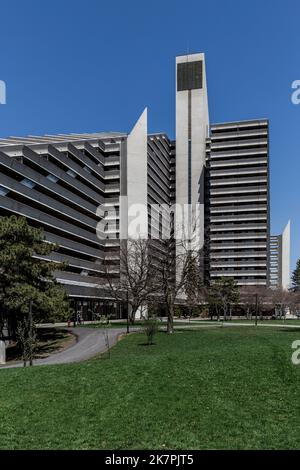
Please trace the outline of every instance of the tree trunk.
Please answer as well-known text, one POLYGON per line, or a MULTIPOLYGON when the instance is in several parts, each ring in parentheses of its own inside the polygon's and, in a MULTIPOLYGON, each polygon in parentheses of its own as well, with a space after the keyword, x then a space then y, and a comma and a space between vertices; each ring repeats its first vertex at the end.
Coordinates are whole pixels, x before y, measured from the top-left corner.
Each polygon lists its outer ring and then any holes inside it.
POLYGON ((132 325, 136 324, 135 323, 135 319, 136 313, 138 308, 136 307, 131 306, 130 319, 131 326, 132 325))
POLYGON ((32 301, 30 301, 29 316, 29 326, 28 330, 29 338, 28 337, 29 345, 29 366, 32 367, 33 365, 34 345, 35 338, 34 337, 34 327, 33 323, 32 306, 32 301))
POLYGON ((227 306, 224 306, 223 311, 224 317, 224 321, 227 321, 227 306))
POLYGON ((168 313, 167 328, 167 332, 168 334, 172 334, 174 331, 174 327, 173 323, 174 317, 174 305, 172 301, 169 306, 168 304, 168 313))

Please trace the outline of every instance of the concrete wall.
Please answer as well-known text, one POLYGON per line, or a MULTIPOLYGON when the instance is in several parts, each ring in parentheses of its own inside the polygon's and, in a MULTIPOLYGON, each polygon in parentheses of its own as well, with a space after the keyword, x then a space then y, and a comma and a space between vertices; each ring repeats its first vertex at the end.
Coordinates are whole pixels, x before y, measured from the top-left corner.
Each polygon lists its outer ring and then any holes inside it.
POLYGON ((281 275, 282 281, 282 288, 284 289, 288 289, 290 284, 290 221, 289 221, 284 230, 282 234, 282 240, 281 259, 281 263, 282 271, 281 275))
POLYGON ((128 137, 127 142, 127 189, 128 211, 128 238, 140 237, 148 238, 148 221, 147 198, 147 112, 146 108, 135 125, 128 137))

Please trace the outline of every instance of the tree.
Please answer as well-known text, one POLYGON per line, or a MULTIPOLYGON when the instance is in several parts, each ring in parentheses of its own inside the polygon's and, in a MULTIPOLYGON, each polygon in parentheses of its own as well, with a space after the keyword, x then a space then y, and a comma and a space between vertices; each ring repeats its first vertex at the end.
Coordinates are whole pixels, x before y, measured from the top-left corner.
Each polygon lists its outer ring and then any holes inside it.
POLYGON ((272 291, 268 288, 264 286, 257 286, 243 286, 240 290, 240 302, 246 311, 246 315, 247 319, 251 319, 253 315, 257 315, 262 319, 264 310, 270 308, 272 304, 272 291))
POLYGON ((226 278, 222 277, 217 279, 211 286, 209 290, 209 295, 208 299, 212 308, 217 310, 219 319, 220 310, 223 314, 224 319, 226 322, 228 314, 229 314, 231 318, 232 305, 238 303, 239 299, 239 292, 237 284, 233 278, 226 278))
POLYGON ((256 311, 256 291, 254 286, 245 286, 241 288, 240 293, 240 300, 246 314, 246 318, 251 320, 253 315, 255 315, 256 311))
POLYGON ((156 289, 157 284, 155 275, 155 271, 153 259, 153 251, 151 247, 151 240, 143 239, 135 239, 123 240, 120 245, 120 272, 118 277, 107 266, 106 271, 106 278, 108 283, 110 294, 117 302, 127 303, 130 308, 129 319, 133 325, 138 309, 145 312, 152 296, 156 289))
POLYGON ((184 302, 187 306, 189 311, 190 318, 194 309, 194 308, 198 307, 204 301, 207 296, 207 291, 204 283, 202 267, 201 262, 201 254, 198 252, 188 251, 186 257, 186 263, 184 285, 184 291, 185 297, 184 302))
POLYGON ((30 366, 33 366, 33 361, 34 353, 36 346, 36 333, 33 321, 32 310, 32 301, 30 301, 29 309, 29 313, 27 317, 25 316, 19 321, 17 328, 17 338, 21 346, 24 368, 26 366, 28 360, 30 366))
POLYGON ((158 323, 156 318, 150 318, 145 321, 144 329, 145 335, 146 333, 148 345, 153 345, 153 341, 154 337, 158 331, 159 328, 158 323))
POLYGON ((197 301, 194 293, 192 292, 197 282, 196 265, 198 258, 198 254, 189 249, 189 245, 181 240, 176 240, 172 237, 160 242, 162 248, 157 257, 155 266, 156 270, 157 289, 156 300, 165 305, 167 316, 167 333, 172 334, 174 330, 174 323, 175 303, 180 300, 187 305, 187 292, 191 302, 197 301))
POLYGON ((222 308, 221 298, 219 294, 218 285, 217 283, 212 283, 208 290, 208 294, 207 299, 209 307, 209 311, 211 319, 212 321, 215 314, 216 317, 217 315, 217 319, 219 322, 222 308))
POLYGON ((279 318, 285 320, 287 312, 293 310, 294 305, 299 303, 298 302, 298 296, 296 293, 280 288, 279 288, 273 291, 273 303, 275 310, 279 315, 279 318))
POLYGON ((63 286, 58 284, 54 276, 54 270, 65 268, 46 259, 57 246, 45 242, 42 230, 29 226, 25 218, 12 216, 0 218, 0 300, 1 310, 0 315, 1 319, 2 335, 5 323, 11 337, 18 339, 23 353, 23 357, 27 357, 28 343, 34 343, 36 321, 52 321, 66 318, 70 311, 69 303, 63 286))
POLYGON ((300 293, 300 258, 297 262, 296 267, 292 275, 292 289, 295 291, 299 291, 300 293))

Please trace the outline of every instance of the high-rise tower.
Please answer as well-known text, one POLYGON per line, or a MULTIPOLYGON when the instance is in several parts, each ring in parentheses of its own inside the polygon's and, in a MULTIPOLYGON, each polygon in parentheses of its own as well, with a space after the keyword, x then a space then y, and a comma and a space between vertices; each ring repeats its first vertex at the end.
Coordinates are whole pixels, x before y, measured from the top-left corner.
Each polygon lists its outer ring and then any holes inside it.
MULTIPOLYGON (((209 120, 206 78, 205 57, 203 53, 179 56, 176 59, 176 203, 183 208, 187 204, 195 210, 197 204, 201 205, 197 216, 198 218, 197 235, 199 241, 198 246, 201 249, 204 239, 204 172, 206 140, 208 134, 209 120)), ((186 227, 186 219, 184 223, 186 227)))

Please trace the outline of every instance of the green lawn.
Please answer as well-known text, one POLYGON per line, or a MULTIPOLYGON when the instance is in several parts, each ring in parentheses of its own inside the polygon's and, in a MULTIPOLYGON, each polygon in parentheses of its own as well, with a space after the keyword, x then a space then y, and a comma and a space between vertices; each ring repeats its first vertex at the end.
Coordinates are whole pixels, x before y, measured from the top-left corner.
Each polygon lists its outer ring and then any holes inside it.
MULTIPOLYGON (((257 323, 259 324, 272 325, 292 325, 300 327, 300 319, 289 319, 283 320, 285 319, 280 319, 272 320, 274 319, 268 320, 260 320, 258 317, 257 323)), ((244 323, 255 324, 255 318, 251 317, 253 318, 250 320, 245 319, 239 320, 234 319, 230 322, 237 323, 244 323)), ((227 323, 231 321, 227 320, 227 323)))
MULTIPOLYGON (((76 326, 78 327, 93 328, 117 328, 121 327, 122 328, 126 328, 127 324, 126 322, 111 322, 107 324, 105 323, 89 323, 88 321, 83 324, 79 325, 76 326)), ((146 323, 142 320, 137 320, 139 321, 135 321, 133 325, 129 323, 129 328, 136 327, 144 327, 146 323)), ((193 322, 189 322, 188 320, 178 322, 175 318, 174 322, 176 326, 180 326, 184 325, 188 326, 192 324, 193 322)), ((166 326, 168 322, 158 320, 158 326, 166 326)), ((197 321, 199 322, 195 322, 193 323, 201 324, 202 322, 197 321)), ((299 324, 300 326, 300 321, 299 324)))
POLYGON ((155 346, 145 346, 145 335, 134 334, 119 342, 111 353, 111 359, 99 358, 80 364, 5 370, 0 370, 0 449, 282 449, 296 449, 300 447, 300 366, 291 365, 291 343, 300 337, 300 331, 292 330, 236 327, 191 331, 177 331, 174 335, 158 334, 155 346))

